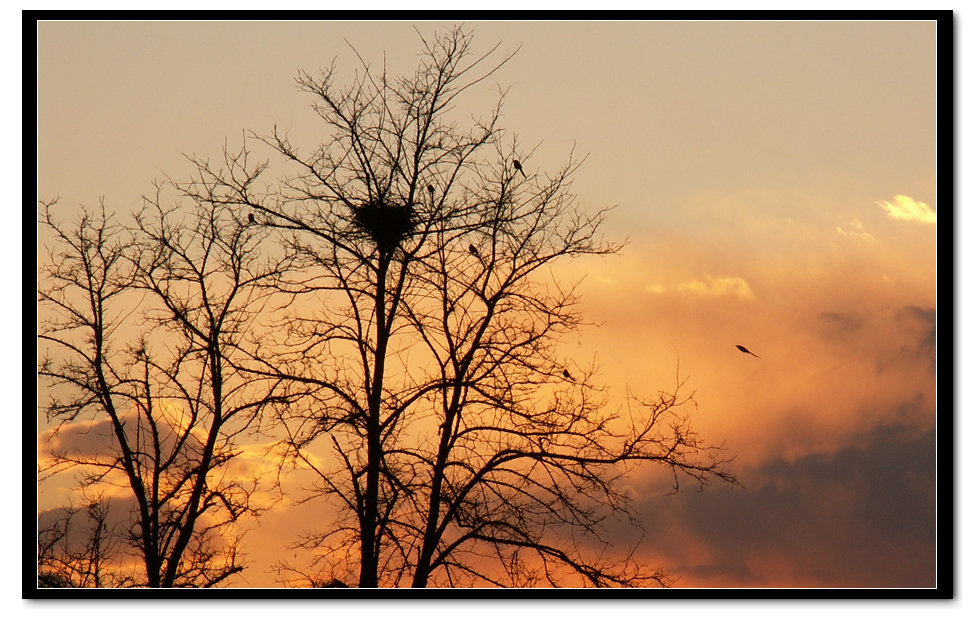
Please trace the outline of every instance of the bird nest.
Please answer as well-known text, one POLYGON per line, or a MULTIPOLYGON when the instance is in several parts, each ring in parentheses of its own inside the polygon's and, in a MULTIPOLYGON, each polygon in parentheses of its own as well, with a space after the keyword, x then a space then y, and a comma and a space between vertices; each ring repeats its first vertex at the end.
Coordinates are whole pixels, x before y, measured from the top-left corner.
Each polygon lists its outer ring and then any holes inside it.
POLYGON ((414 211, 411 205, 390 204, 385 202, 375 201, 366 203, 354 208, 354 222, 357 228, 367 236, 382 250, 390 250, 396 247, 411 233, 415 226, 414 211))

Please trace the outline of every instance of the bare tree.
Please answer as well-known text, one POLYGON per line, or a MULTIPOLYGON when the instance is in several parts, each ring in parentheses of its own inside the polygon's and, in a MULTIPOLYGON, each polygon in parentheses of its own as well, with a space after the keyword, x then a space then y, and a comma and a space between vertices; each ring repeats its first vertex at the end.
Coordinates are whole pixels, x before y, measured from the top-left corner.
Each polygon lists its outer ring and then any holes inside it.
POLYGON ((153 587, 214 586, 242 570, 237 522, 242 515, 259 511, 251 500, 258 481, 227 472, 237 454, 236 439, 274 398, 274 381, 240 376, 228 359, 272 291, 264 285, 282 272, 285 264, 257 258, 262 234, 225 208, 197 202, 192 210, 164 206, 158 191, 127 230, 101 207, 92 214, 85 209, 75 227, 54 220, 54 202, 44 203, 42 222, 56 233, 58 241, 41 270, 40 302, 47 316, 38 327, 44 354, 38 373, 49 383, 48 420, 56 425, 47 442, 41 476, 77 470, 81 488, 120 487, 129 491, 136 502, 124 541, 141 556, 146 575, 134 584, 153 587), (71 438, 79 427, 88 436, 84 446, 71 438))
POLYGON ((616 549, 603 534, 614 519, 633 516, 618 482, 633 465, 650 461, 671 468, 677 488, 685 476, 701 484, 713 477, 732 482, 718 450, 692 433, 678 389, 611 409, 591 370, 561 357, 559 342, 582 325, 572 287, 560 282, 549 266, 572 257, 613 253, 619 249, 598 235, 607 210, 587 214, 569 191, 578 162, 572 159, 551 177, 532 172, 532 156, 499 129, 501 102, 483 119, 462 131, 453 115, 458 98, 489 78, 512 57, 472 53, 470 34, 458 29, 423 41, 417 73, 396 79, 363 63, 349 86, 339 86, 335 65, 318 75, 299 73, 298 84, 315 98, 314 109, 332 134, 328 142, 307 150, 297 146, 282 129, 259 138, 299 171, 262 193, 255 188, 263 166, 237 163, 219 168, 197 161, 208 188, 194 199, 253 211, 300 260, 280 289, 295 297, 294 309, 279 322, 282 339, 252 348, 247 372, 286 381, 305 396, 300 405, 276 407, 290 462, 316 471, 320 483, 309 497, 326 496, 337 513, 333 521, 300 542, 320 552, 319 576, 304 574, 305 581, 356 581, 360 587, 476 584, 601 586, 667 584, 662 572, 633 561, 630 549, 616 549))

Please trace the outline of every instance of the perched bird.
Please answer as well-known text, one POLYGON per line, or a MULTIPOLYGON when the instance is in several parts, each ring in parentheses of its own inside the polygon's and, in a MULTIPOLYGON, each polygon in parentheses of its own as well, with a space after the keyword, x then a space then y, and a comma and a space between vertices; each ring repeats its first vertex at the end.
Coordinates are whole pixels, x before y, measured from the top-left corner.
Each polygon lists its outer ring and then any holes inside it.
POLYGON ((427 190, 431 195, 432 197, 435 192, 435 189, 433 185, 428 185, 427 190))
POLYGON ((571 380, 575 380, 573 378, 567 369, 564 369, 563 372, 563 376, 567 379, 571 381, 571 380))
POLYGON ((526 179, 528 177, 527 176, 524 171, 520 162, 516 159, 512 161, 513 165, 516 170, 521 172, 526 179))
POLYGON ((747 354, 757 357, 755 358, 760 358, 759 356, 753 353, 742 345, 736 345, 737 349, 746 354, 747 354))
POLYGON ((474 244, 470 244, 469 246, 469 250, 471 254, 477 257, 480 257, 479 254, 478 250, 474 244))
POLYGON ((253 214, 254 213, 249 213, 248 216, 248 220, 250 224, 255 224, 256 222, 256 220, 253 214))

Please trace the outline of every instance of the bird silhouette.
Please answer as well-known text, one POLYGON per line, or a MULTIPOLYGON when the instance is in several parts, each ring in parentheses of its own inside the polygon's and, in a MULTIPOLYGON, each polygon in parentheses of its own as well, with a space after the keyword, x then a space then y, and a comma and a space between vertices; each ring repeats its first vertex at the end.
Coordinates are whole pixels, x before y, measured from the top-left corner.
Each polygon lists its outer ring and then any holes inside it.
POLYGON ((528 177, 527 176, 524 171, 520 162, 516 159, 512 161, 513 165, 516 170, 521 172, 526 179, 528 177))
POLYGON ((256 222, 256 220, 253 214, 254 213, 249 213, 248 216, 248 220, 250 224, 255 224, 256 222))
POLYGON ((567 379, 571 381, 571 380, 575 380, 573 378, 567 369, 564 369, 563 372, 563 376, 567 379))
POLYGON ((760 357, 743 346, 741 345, 736 345, 737 349, 746 354, 747 354, 757 357, 755 358, 760 358, 760 357))
POLYGON ((470 244, 469 246, 469 250, 471 254, 477 257, 480 257, 479 254, 478 250, 474 244, 470 244))
POLYGON ((428 185, 427 189, 431 196, 435 193, 435 189, 433 185, 428 185))

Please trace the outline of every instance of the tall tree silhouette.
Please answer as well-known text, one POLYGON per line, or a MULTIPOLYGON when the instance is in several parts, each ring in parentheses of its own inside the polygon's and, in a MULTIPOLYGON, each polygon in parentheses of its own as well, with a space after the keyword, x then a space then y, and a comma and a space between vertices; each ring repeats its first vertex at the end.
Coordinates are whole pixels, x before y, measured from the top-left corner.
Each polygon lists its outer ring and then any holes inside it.
MULTIPOLYGON (((569 190, 580 162, 572 156, 553 174, 512 179, 514 153, 531 156, 499 127, 500 102, 465 129, 452 114, 461 96, 480 87, 510 60, 497 46, 475 55, 470 34, 459 28, 421 40, 419 68, 408 77, 393 77, 363 61, 355 75, 343 84, 334 65, 317 74, 300 72, 298 81, 330 135, 323 144, 301 145, 280 128, 256 137, 288 169, 283 178, 267 178, 268 162, 254 162, 247 143, 219 166, 197 159, 197 179, 178 187, 201 206, 260 214, 265 242, 293 255, 294 261, 267 285, 288 299, 263 337, 219 347, 234 352, 233 371, 280 386, 281 391, 263 401, 275 411, 266 431, 283 438, 282 474, 294 465, 315 473, 318 485, 303 499, 320 503, 323 527, 296 542, 318 553, 313 565, 278 564, 282 579, 308 583, 352 582, 360 586, 552 585, 621 586, 667 584, 664 572, 631 560, 631 549, 610 546, 606 536, 610 523, 635 517, 619 481, 632 466, 646 462, 671 468, 676 484, 734 478, 723 469, 720 451, 697 437, 690 427, 678 389, 649 398, 631 397, 624 408, 610 407, 590 368, 567 383, 559 343, 583 325, 572 283, 560 281, 549 267, 574 257, 612 254, 619 246, 603 241, 599 230, 609 210, 585 211, 569 190), (436 201, 421 195, 434 185, 439 188, 436 201)), ((206 344, 206 312, 186 298, 164 304, 175 323, 206 344)))

